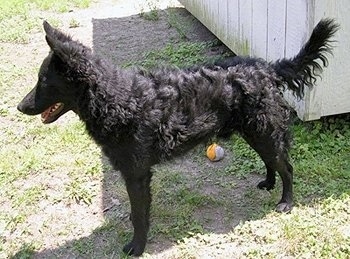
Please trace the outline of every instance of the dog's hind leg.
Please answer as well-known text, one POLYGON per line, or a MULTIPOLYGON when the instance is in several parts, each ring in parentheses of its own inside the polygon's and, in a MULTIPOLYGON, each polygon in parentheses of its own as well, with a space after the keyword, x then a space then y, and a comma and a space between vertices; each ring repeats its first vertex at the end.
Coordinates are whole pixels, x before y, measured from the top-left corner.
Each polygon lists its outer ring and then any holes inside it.
POLYGON ((283 188, 282 193, 282 197, 280 201, 276 207, 276 211, 281 212, 289 212, 292 210, 293 202, 293 168, 288 161, 287 158, 284 158, 277 162, 277 170, 282 180, 283 188))
POLYGON ((131 207, 131 218, 134 229, 134 233, 131 242, 125 245, 123 250, 126 254, 138 256, 142 254, 145 248, 147 240, 147 235, 149 228, 149 219, 151 199, 150 187, 151 175, 152 175, 150 171, 146 173, 142 173, 142 176, 126 178, 125 179, 127 190, 129 196, 131 207))
MULTIPOLYGON (((276 178, 275 177, 275 170, 269 166, 270 165, 264 162, 267 171, 266 175, 266 179, 260 182, 257 187, 260 189, 271 190, 275 187, 276 178)), ((264 160, 263 157, 262 159, 264 160)))
POLYGON ((255 149, 258 153, 264 162, 267 170, 266 179, 262 181, 258 184, 258 188, 263 189, 270 190, 274 188, 275 182, 275 172, 277 171, 281 177, 283 186, 282 189, 282 196, 279 202, 276 207, 276 211, 281 212, 287 212, 291 211, 293 204, 293 191, 292 187, 293 183, 293 169, 289 162, 288 163, 287 155, 283 154, 283 155, 272 152, 271 153, 267 153, 259 149, 255 149))
POLYGON ((259 155, 264 162, 267 170, 266 179, 262 181, 258 184, 258 188, 263 189, 269 190, 274 188, 275 182, 275 172, 278 172, 282 180, 283 186, 282 197, 276 207, 276 211, 281 212, 288 212, 292 209, 293 203, 293 190, 292 186, 293 182, 293 169, 288 161, 288 157, 287 150, 282 149, 278 149, 275 144, 275 140, 271 136, 267 135, 256 135, 256 131, 254 134, 244 134, 243 137, 247 142, 259 155))

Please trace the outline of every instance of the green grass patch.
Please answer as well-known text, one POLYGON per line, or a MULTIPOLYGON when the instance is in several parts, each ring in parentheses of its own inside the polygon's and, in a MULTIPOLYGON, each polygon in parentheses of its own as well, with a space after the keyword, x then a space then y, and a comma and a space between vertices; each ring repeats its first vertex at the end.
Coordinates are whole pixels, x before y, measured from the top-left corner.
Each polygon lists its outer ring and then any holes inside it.
POLYGON ((62 0, 58 1, 48 0, 33 0, 35 1, 30 1, 35 4, 36 9, 43 10, 48 10, 58 12, 67 12, 73 8, 86 8, 90 6, 91 0, 62 0))
MULTIPOLYGON (((350 179, 350 125, 349 114, 344 116, 336 116, 313 122, 299 122, 292 126, 291 130, 293 134, 293 143, 290 155, 295 175, 294 179, 296 200, 300 202, 307 201, 314 198, 319 199, 325 198, 333 195, 339 196, 345 193, 349 193, 350 179)), ((233 136, 231 145, 229 146, 234 156, 229 166, 225 168, 225 173, 229 174, 233 174, 241 178, 252 172, 257 172, 265 175, 265 166, 255 151, 239 136, 233 136)))
POLYGON ((0 42, 23 43, 27 43, 29 40, 31 32, 32 33, 40 31, 42 20, 41 22, 42 13, 40 16, 40 11, 48 11, 61 13, 63 12, 67 12, 73 8, 87 8, 90 4, 91 0, 74 0, 70 1, 66 0, 61 1, 47 0, 35 0, 31 1, 25 0, 9 0, 0 2, 0 42))
POLYGON ((254 172, 255 173, 265 173, 265 166, 263 162, 259 156, 243 139, 243 138, 237 135, 233 135, 231 139, 232 143, 229 147, 232 153, 233 153, 233 157, 232 161, 229 166, 225 167, 224 173, 229 174, 234 174, 240 178, 244 178, 250 173, 254 172))
POLYGON ((294 125, 293 129, 294 133, 294 144, 291 153, 295 174, 295 191, 297 201, 313 199, 322 199, 333 195, 337 197, 345 193, 350 193, 350 124, 349 115, 326 118, 326 120, 294 125))
POLYGON ((158 11, 159 0, 147 0, 139 6, 140 8, 140 14, 139 12, 140 17, 142 17, 146 20, 152 21, 156 21, 159 20, 159 9, 158 11), (145 11, 145 9, 148 9, 148 11, 145 11))
POLYGON ((193 214, 196 208, 207 203, 210 199, 196 190, 192 190, 187 185, 189 180, 179 172, 160 167, 156 170, 154 178, 152 182, 152 192, 153 196, 152 211, 152 220, 155 222, 151 230, 151 236, 163 235, 170 236, 175 240, 183 236, 187 236, 192 232, 202 232, 203 229, 200 223, 194 219, 193 214))
POLYGON ((192 20, 187 19, 183 19, 176 11, 176 9, 169 9, 167 13, 167 19, 169 26, 175 29, 178 33, 180 37, 180 39, 185 40, 187 39, 187 34, 191 32, 189 32, 192 25, 192 20))
POLYGON ((212 62, 220 57, 214 56, 209 58, 203 53, 208 49, 217 43, 216 41, 208 42, 190 42, 184 41, 177 44, 171 43, 167 44, 163 49, 157 50, 153 50, 146 53, 141 61, 131 62, 125 64, 122 66, 127 67, 134 65, 141 66, 148 69, 156 67, 161 65, 168 64, 174 65, 180 67, 189 67, 197 64, 201 64, 209 62, 212 62))
POLYGON ((84 181, 80 179, 80 177, 74 179, 65 186, 65 189, 66 197, 74 202, 78 203, 83 202, 88 205, 91 204, 94 193, 84 181))
POLYGON ((349 226, 350 215, 349 211, 350 199, 350 195, 343 195, 337 199, 329 198, 311 207, 303 206, 296 208, 289 214, 282 214, 270 213, 260 220, 248 221, 236 227, 230 232, 226 234, 198 234, 190 238, 183 238, 179 243, 177 258, 187 258, 214 257, 219 254, 224 258, 317 258, 347 258, 350 251, 350 224, 349 226))
POLYGON ((287 250, 292 256, 299 257, 308 254, 315 258, 344 258, 350 253, 350 229, 346 227, 350 219, 349 201, 349 196, 343 195, 339 199, 327 198, 312 208, 303 208, 303 210, 298 209, 296 213, 282 219, 280 223, 283 231, 283 236, 286 240, 287 250))
MULTIPOLYGON (((41 125, 38 118, 35 118, 24 128, 16 124, 16 119, 11 122, 14 127, 2 132, 2 139, 8 139, 6 146, 0 147, 0 155, 4 158, 0 163, 0 204, 4 206, 0 215, 0 235, 15 232, 17 237, 6 242, 4 250, 10 253, 22 249, 18 256, 30 250, 18 247, 29 233, 27 229, 29 219, 33 216, 41 213, 39 204, 45 201, 51 203, 81 204, 90 205, 99 190, 97 184, 100 180, 102 169, 100 157, 100 151, 85 132, 84 127, 80 122, 74 122, 63 125, 53 125, 47 126, 41 125), (49 179, 62 179, 53 187, 49 179), (69 155, 71 151, 76 152, 74 156, 69 155), (59 187, 62 191, 54 190, 59 187), (3 230, 1 226, 6 226, 3 230)), ((9 120, 13 115, 6 116, 9 120)))
POLYGON ((34 253, 37 248, 35 244, 30 243, 26 243, 20 248, 19 252, 9 258, 14 259, 29 259, 33 257, 34 253))

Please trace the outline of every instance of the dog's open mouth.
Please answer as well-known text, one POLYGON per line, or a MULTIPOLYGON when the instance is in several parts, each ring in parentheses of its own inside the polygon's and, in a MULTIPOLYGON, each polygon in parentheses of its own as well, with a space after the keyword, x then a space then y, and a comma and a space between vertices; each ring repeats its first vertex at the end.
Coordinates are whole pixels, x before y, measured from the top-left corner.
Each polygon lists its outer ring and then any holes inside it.
POLYGON ((41 112, 41 117, 42 123, 47 124, 52 122, 56 120, 59 116, 62 111, 63 111, 64 105, 63 103, 57 103, 51 106, 42 113, 41 112))

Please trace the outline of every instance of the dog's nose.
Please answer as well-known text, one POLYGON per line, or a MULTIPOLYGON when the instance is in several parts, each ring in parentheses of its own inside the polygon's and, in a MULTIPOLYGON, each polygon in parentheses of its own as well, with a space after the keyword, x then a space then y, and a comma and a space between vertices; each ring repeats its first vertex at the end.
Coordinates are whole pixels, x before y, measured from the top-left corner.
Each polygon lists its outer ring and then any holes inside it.
POLYGON ((22 103, 19 103, 17 106, 17 110, 21 112, 23 112, 23 107, 22 103))

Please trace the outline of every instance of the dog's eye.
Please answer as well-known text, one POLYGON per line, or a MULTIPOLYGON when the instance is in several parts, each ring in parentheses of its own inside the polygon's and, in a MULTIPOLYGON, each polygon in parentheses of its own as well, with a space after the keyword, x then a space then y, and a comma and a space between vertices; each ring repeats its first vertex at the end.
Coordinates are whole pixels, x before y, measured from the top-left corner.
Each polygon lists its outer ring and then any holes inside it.
POLYGON ((39 81, 41 82, 45 82, 47 78, 44 76, 39 76, 39 81))

